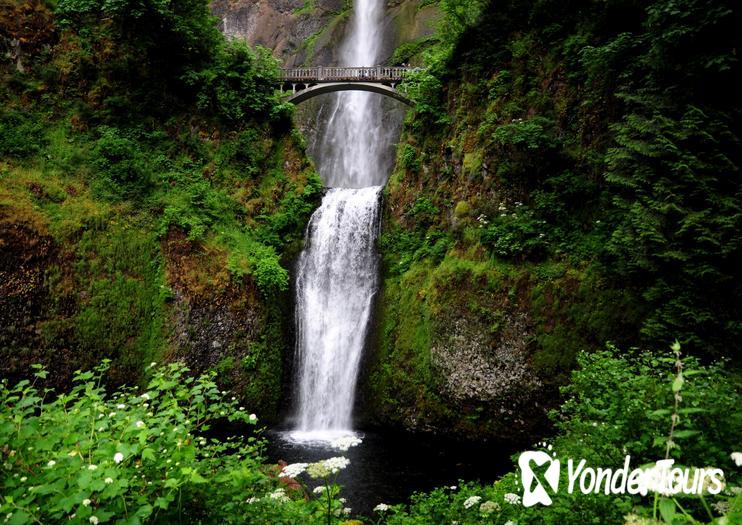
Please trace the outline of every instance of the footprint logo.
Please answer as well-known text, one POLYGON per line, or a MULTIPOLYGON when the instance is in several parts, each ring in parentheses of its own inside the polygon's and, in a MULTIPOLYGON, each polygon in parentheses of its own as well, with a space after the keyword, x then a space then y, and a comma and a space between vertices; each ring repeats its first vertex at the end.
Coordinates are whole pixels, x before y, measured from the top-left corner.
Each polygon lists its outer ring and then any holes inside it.
POLYGON ((560 474, 560 461, 552 457, 545 451, 526 451, 521 454, 518 461, 521 473, 521 480, 524 490, 522 500, 524 507, 530 507, 537 504, 541 504, 545 506, 551 505, 552 500, 546 488, 551 489, 552 494, 557 492, 560 474))

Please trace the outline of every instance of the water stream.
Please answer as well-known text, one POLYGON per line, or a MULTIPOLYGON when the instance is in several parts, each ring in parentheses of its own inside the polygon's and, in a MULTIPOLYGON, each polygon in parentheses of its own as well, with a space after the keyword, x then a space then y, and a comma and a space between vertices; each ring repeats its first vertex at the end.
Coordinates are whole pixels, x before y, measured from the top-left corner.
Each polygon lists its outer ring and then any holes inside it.
MULTIPOLYGON (((383 124, 382 111, 378 95, 362 92, 342 92, 335 96, 322 140, 316 153, 318 168, 325 184, 331 188, 310 220, 305 245, 297 266, 296 289, 296 346, 297 394, 295 439, 323 439, 352 431, 352 415, 358 372, 377 285, 377 256, 375 245, 378 229, 379 194, 388 174, 383 161, 391 139, 383 124)), ((382 0, 356 0, 350 30, 341 50, 342 66, 371 66, 378 63, 381 40, 380 30, 383 11, 382 0)))
POLYGON ((377 258, 375 240, 378 231, 379 185, 358 189, 337 188, 329 190, 309 224, 305 249, 301 255, 297 266, 296 319, 298 386, 298 420, 296 437, 319 439, 347 433, 352 429, 352 411, 355 395, 356 381, 377 285, 377 258))
MULTIPOLYGON (((379 279, 376 240, 379 230, 380 193, 391 168, 393 146, 399 131, 399 119, 389 119, 380 95, 362 92, 342 92, 327 98, 320 111, 322 127, 313 151, 320 174, 328 190, 320 206, 311 217, 296 273, 296 337, 294 410, 287 429, 276 429, 270 433, 268 456, 272 461, 311 462, 339 454, 330 445, 331 439, 352 433, 363 437, 363 444, 345 453, 352 463, 339 477, 344 496, 355 513, 370 514, 374 505, 382 501, 392 503, 404 501, 412 492, 455 483, 461 478, 489 480, 507 464, 508 449, 500 444, 461 447, 442 438, 421 437, 387 430, 358 431, 352 421, 358 375, 379 279)), ((351 25, 341 49, 342 66, 372 66, 380 62, 381 34, 384 0, 355 0, 351 25)))

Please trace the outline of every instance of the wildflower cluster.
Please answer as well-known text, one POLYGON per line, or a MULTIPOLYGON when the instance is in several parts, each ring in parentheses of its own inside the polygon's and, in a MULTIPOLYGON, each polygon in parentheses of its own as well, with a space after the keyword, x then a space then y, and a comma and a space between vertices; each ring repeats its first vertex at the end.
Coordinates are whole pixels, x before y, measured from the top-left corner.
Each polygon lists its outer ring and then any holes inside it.
MULTIPOLYGON (((192 377, 183 365, 175 364, 147 369, 151 377, 145 389, 124 388, 110 395, 100 384, 107 367, 105 363, 94 371, 77 373, 70 393, 40 392, 36 385, 25 380, 10 388, 4 380, 0 386, 0 511, 9 523, 101 523, 116 522, 137 523, 155 520, 165 523, 186 522, 190 506, 209 509, 209 522, 227 523, 244 522, 243 516, 251 513, 264 523, 289 521, 311 523, 314 509, 303 501, 293 502, 285 491, 268 492, 279 483, 267 475, 259 454, 261 443, 253 438, 219 440, 208 437, 209 427, 222 420, 245 426, 245 432, 255 425, 257 418, 238 408, 235 401, 218 390, 211 376, 192 377)), ((35 381, 42 381, 47 373, 38 367, 35 381)))
MULTIPOLYGON (((332 522, 333 517, 349 516, 353 509, 344 506, 345 498, 336 498, 340 492, 340 488, 336 482, 337 475, 350 464, 350 460, 342 456, 337 456, 311 463, 297 463, 286 465, 280 473, 279 477, 295 478, 305 472, 312 479, 321 481, 323 484, 314 488, 311 492, 321 498, 324 509, 325 519, 328 524, 332 522)), ((350 448, 361 444, 362 440, 355 436, 343 436, 330 443, 331 447, 345 452, 350 448)))

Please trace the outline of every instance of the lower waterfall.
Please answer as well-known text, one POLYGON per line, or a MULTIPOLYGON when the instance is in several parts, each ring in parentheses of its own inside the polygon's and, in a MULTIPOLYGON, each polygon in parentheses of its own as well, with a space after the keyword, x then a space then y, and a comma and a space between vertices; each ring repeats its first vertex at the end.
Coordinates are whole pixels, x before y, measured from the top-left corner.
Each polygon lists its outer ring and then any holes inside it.
POLYGON ((351 420, 358 372, 375 294, 378 286, 378 258, 375 247, 379 226, 379 211, 380 185, 357 189, 349 188, 330 189, 311 219, 307 231, 306 246, 298 261, 296 287, 296 359, 298 379, 297 430, 312 435, 346 433, 352 429, 351 420))

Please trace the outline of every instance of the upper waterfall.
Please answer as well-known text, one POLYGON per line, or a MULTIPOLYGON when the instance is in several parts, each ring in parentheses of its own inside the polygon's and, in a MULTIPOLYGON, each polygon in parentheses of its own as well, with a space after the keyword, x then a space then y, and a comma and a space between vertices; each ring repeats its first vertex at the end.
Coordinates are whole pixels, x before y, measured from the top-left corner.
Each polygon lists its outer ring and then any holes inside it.
MULTIPOLYGON (((327 121, 327 130, 318 146, 317 163, 320 174, 327 186, 358 188, 384 184, 388 175, 388 170, 384 165, 383 159, 392 141, 388 128, 383 125, 382 97, 366 92, 342 92, 334 97, 327 121)), ((372 66, 379 63, 381 46, 383 41, 381 28, 383 15, 384 2, 379 0, 356 0, 349 32, 341 48, 341 66, 372 66)))

